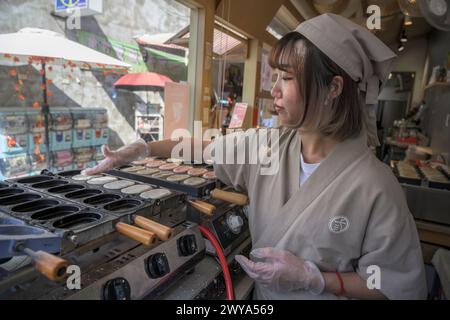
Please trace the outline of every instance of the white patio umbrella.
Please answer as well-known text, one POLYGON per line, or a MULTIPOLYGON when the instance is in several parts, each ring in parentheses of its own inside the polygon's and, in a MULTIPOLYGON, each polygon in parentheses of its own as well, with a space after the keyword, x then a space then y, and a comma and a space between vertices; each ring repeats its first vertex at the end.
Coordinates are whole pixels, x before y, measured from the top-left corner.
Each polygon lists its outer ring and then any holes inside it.
MULTIPOLYGON (((121 68, 128 68, 132 67, 128 64, 66 38, 61 34, 47 30, 34 28, 24 28, 16 33, 0 34, 0 54, 6 54, 25 57, 27 62, 28 57, 45 58, 54 58, 55 60, 63 60, 70 61, 84 68, 110 68, 114 69, 121 68)), ((8 60, 3 56, 0 61, 7 64, 8 60)))
POLYGON ((49 133, 48 125, 49 107, 47 97, 46 64, 59 65, 68 64, 71 68, 78 67, 85 69, 95 69, 118 70, 126 72, 131 65, 123 62, 66 38, 61 34, 47 30, 32 28, 25 28, 16 33, 0 34, 0 64, 4 65, 13 66, 24 65, 34 63, 41 63, 43 72, 42 76, 43 92, 43 99, 42 112, 44 116, 46 136, 47 155, 46 159, 48 164, 49 159, 48 155, 49 151, 49 133))

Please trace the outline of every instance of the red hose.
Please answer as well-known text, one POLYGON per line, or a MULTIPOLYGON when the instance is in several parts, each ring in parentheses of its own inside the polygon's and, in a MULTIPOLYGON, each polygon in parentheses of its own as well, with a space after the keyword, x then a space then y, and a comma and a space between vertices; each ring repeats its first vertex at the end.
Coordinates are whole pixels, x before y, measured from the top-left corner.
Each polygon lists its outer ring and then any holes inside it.
POLYGON ((229 270, 227 261, 220 245, 216 238, 210 231, 203 227, 199 225, 199 229, 204 236, 210 241, 214 248, 217 254, 223 273, 225 281, 227 296, 226 300, 234 300, 234 292, 231 278, 229 270))

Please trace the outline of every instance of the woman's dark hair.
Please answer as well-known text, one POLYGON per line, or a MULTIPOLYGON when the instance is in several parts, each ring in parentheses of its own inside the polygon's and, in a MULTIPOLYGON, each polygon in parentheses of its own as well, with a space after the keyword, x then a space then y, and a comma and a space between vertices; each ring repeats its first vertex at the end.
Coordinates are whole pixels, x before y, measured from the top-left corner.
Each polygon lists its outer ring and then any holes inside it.
POLYGON ((348 74, 321 51, 310 41, 298 32, 291 32, 278 41, 271 51, 269 58, 269 64, 273 68, 294 74, 298 83, 300 95, 303 99, 304 107, 303 117, 301 121, 301 127, 317 130, 322 134, 342 141, 359 135, 364 125, 364 115, 358 85, 348 74), (343 89, 341 94, 328 105, 324 103, 330 89, 330 84, 335 76, 341 76, 343 80, 343 89), (302 50, 299 49, 299 41, 303 44, 302 50))

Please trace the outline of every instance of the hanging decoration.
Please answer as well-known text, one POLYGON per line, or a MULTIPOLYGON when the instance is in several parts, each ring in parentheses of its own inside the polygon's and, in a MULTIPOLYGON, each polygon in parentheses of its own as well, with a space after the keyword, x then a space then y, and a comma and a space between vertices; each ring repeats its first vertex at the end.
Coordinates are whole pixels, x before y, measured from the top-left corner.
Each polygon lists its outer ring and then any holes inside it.
MULTIPOLYGON (((14 87, 15 87, 15 92, 17 97, 21 102, 25 100, 25 97, 22 92, 23 87, 23 83, 22 80, 17 79, 17 81, 14 87)), ((18 72, 16 68, 12 68, 9 72, 9 75, 14 78, 18 78, 18 72)), ((9 55, 4 55, 6 58, 13 59, 16 63, 18 59, 17 57, 13 57, 9 55)))
MULTIPOLYGON (((38 71, 41 76, 45 76, 46 71, 43 67, 43 63, 50 63, 56 60, 53 58, 45 58, 30 56, 24 61, 27 61, 26 78, 29 78, 32 74, 32 67, 34 66, 40 71, 38 71)), ((18 100, 22 102, 26 100, 26 98, 23 92, 24 84, 23 80, 18 79, 19 75, 18 69, 14 67, 9 70, 9 75, 14 78, 18 78, 14 88, 18 100)), ((11 59, 14 63, 18 63, 22 60, 19 57, 8 54, 3 54, 4 58, 11 59)), ((45 83, 40 83, 40 88, 43 92, 46 88, 54 83, 51 79, 46 79, 45 83)), ((71 61, 67 61, 67 63, 71 68, 71 72, 73 72, 73 68, 77 65, 71 61)), ((52 91, 47 91, 47 97, 52 97, 53 95, 52 91)), ((47 71, 52 72, 53 70, 53 66, 47 66, 47 71)), ((41 104, 36 102, 31 105, 35 108, 41 104)), ((83 66, 88 66, 85 62, 83 66)))
MULTIPOLYGON (((75 68, 88 69, 95 69, 96 63, 100 62, 105 69, 118 66, 126 70, 132 66, 119 60, 98 52, 71 40, 61 37, 50 38, 50 34, 39 33, 33 34, 33 41, 42 44, 28 47, 24 44, 31 44, 27 40, 29 35, 27 30, 22 30, 15 34, 1 34, 2 42, 9 44, 1 48, 4 51, 0 53, 0 60, 8 60, 1 64, 12 65, 8 72, 10 76, 15 78, 10 90, 15 90, 14 93, 20 101, 24 101, 28 98, 27 106, 36 109, 40 108, 43 119, 43 126, 45 134, 40 144, 45 143, 46 147, 45 151, 46 155, 43 159, 50 168, 49 157, 50 148, 48 136, 49 136, 49 115, 50 104, 47 99, 55 94, 52 91, 47 89, 54 83, 50 80, 47 80, 48 73, 54 72, 55 65, 60 66, 64 64, 64 69, 70 69, 70 80, 75 78, 73 73, 75 68), (39 77, 40 87, 31 86, 37 89, 42 95, 42 100, 35 97, 26 97, 23 91, 25 85, 30 88, 29 79, 37 80, 39 77), (19 81, 19 77, 28 81, 24 85, 23 81, 19 81), (25 41, 17 41, 15 40, 25 38, 25 41), (46 57, 49 53, 54 57, 46 57), (52 52, 48 52, 51 47, 52 52)), ((35 153, 39 155, 42 151, 36 148, 35 153)), ((36 97, 36 90, 29 90, 36 97)))

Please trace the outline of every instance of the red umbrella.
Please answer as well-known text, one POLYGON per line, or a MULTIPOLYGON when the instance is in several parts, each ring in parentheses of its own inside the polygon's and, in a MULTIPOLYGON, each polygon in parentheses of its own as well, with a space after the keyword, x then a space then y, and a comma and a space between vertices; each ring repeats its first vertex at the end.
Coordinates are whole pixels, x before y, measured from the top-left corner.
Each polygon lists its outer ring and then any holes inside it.
POLYGON ((135 91, 144 91, 152 89, 156 87, 164 88, 166 82, 174 82, 168 77, 157 73, 151 72, 147 72, 145 73, 141 73, 127 74, 115 82, 114 85, 117 88, 125 89, 135 91))

